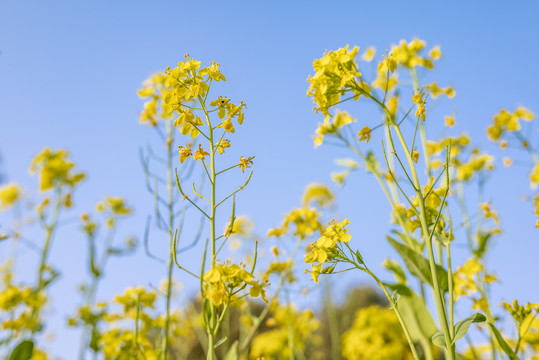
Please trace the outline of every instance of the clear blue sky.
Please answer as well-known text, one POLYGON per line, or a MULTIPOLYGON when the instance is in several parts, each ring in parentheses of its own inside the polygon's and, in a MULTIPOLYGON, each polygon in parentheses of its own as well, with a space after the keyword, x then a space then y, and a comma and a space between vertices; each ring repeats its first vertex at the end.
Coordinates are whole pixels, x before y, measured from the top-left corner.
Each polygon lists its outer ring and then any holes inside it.
MULTIPOLYGON (((514 3, 494 1, 487 5, 466 1, 446 3, 429 1, 403 2, 252 1, 234 2, 128 1, 0 1, 0 148, 2 172, 28 189, 36 189, 36 179, 28 177, 29 160, 46 145, 66 148, 89 177, 76 195, 76 213, 93 209, 94 203, 106 195, 124 195, 137 211, 123 227, 125 234, 142 234, 145 217, 151 212, 152 198, 145 192, 138 157, 139 146, 149 141, 155 143, 155 133, 136 122, 142 103, 135 93, 149 73, 177 64, 186 52, 204 63, 217 59, 228 80, 222 94, 247 102, 246 122, 233 141, 238 155, 256 155, 255 173, 247 191, 238 198, 238 212, 251 215, 260 234, 280 223, 282 214, 298 204, 305 184, 314 181, 330 183, 329 173, 337 169, 331 159, 342 153, 325 148, 313 150, 311 135, 321 118, 312 112, 312 101, 306 97, 307 76, 312 73, 312 61, 328 50, 351 44, 365 48, 374 44, 380 52, 402 39, 420 38, 430 46, 440 43, 444 56, 431 78, 455 86, 458 95, 444 108, 457 112, 457 126, 451 133, 468 132, 474 141, 502 157, 495 147, 487 143, 484 130, 497 110, 523 104, 539 114, 536 89, 539 79, 535 66, 539 53, 539 32, 536 25, 539 5, 531 1, 514 3)), ((495 300, 539 301, 539 281, 529 275, 539 273, 539 235, 530 206, 521 202, 520 195, 530 194, 525 168, 500 169, 488 184, 488 195, 499 211, 505 233, 496 242, 488 264, 502 281, 494 287, 495 300)), ((354 240, 375 270, 381 271, 379 264, 392 253, 383 239, 389 228, 388 206, 376 183, 367 176, 355 175, 346 187, 338 191, 338 212, 351 218, 354 240)), ((60 328, 80 299, 71 289, 84 278, 84 240, 72 225, 56 241, 51 259, 61 269, 70 269, 53 288, 52 328, 60 328)), ((110 262, 109 277, 99 297, 107 298, 127 285, 156 283, 165 274, 161 265, 150 262, 141 251, 134 257, 110 262)), ((65 359, 73 358, 79 334, 63 330, 50 347, 65 359)), ((443 113, 439 112, 428 133, 434 137, 441 133, 443 113)), ((21 254, 25 266, 35 264, 36 257, 28 249, 21 254)), ((342 288, 353 282, 369 281, 361 274, 343 279, 342 288)))

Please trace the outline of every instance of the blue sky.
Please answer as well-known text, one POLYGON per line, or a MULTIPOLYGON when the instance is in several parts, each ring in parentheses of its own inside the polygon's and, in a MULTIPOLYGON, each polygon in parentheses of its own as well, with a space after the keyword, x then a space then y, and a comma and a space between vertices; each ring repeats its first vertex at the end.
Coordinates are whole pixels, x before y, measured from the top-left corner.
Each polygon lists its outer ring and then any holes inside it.
MULTIPOLYGON (((457 125, 450 134, 466 131, 476 143, 493 152, 500 168, 486 186, 488 197, 500 212, 504 234, 497 240, 488 264, 502 281, 494 287, 495 299, 539 300, 538 281, 528 276, 538 272, 539 235, 530 206, 519 199, 530 192, 525 167, 501 169, 501 153, 486 141, 485 128, 501 107, 511 110, 522 104, 538 114, 536 87, 539 77, 534 65, 539 55, 539 36, 535 19, 539 9, 537 2, 490 2, 488 7, 475 2, 418 2, 310 1, 234 2, 128 1, 0 1, 0 153, 3 159, 0 168, 9 181, 17 181, 30 190, 36 188, 36 179, 28 176, 29 160, 45 146, 68 149, 76 163, 90 175, 76 195, 76 213, 90 210, 105 195, 124 195, 137 211, 122 227, 124 234, 142 235, 144 220, 151 210, 152 198, 145 192, 137 149, 147 142, 157 145, 155 133, 137 123, 142 102, 135 94, 142 81, 154 72, 176 64, 187 53, 204 63, 217 60, 228 80, 216 94, 247 102, 246 121, 234 138, 234 155, 256 155, 255 172, 246 192, 238 198, 238 213, 250 214, 260 234, 280 223, 282 214, 299 204, 304 185, 314 181, 330 183, 329 173, 338 169, 332 159, 347 155, 332 148, 313 149, 311 136, 321 117, 312 112, 312 101, 306 97, 307 76, 312 73, 312 61, 328 49, 336 49, 351 43, 364 49, 372 45, 381 52, 401 39, 422 38, 430 46, 440 43, 444 57, 429 78, 455 86, 458 95, 438 108, 428 129, 430 137, 441 135, 444 111, 457 113, 457 125)), ((389 228, 388 204, 372 178, 358 174, 353 176, 346 187, 337 191, 338 213, 351 218, 354 242, 376 270, 384 258, 393 254, 383 239, 389 228)), ((60 327, 65 320, 63 309, 74 309, 79 299, 72 290, 84 277, 84 241, 75 226, 67 227, 55 243, 52 258, 60 269, 79 269, 65 273, 53 291, 53 326, 60 327), (54 291, 73 295, 54 296, 54 291)), ((112 261, 101 295, 105 299, 127 285, 156 283, 165 274, 162 266, 149 261, 140 250, 135 257, 112 261)), ((79 339, 73 332, 63 332, 50 346, 67 360, 77 349, 65 339, 79 339)), ((343 278, 341 289, 354 282, 369 282, 362 274, 343 278)), ((377 122, 372 113, 356 111, 353 115, 361 121, 377 122)), ((23 264, 35 263, 36 258, 29 250, 20 251, 23 264)), ((24 265, 23 277, 34 270, 24 265)), ((158 251, 166 251, 165 245, 156 245, 158 251)), ((236 186, 239 177, 226 185, 236 186)), ((462 261, 465 253, 454 255, 462 261)))

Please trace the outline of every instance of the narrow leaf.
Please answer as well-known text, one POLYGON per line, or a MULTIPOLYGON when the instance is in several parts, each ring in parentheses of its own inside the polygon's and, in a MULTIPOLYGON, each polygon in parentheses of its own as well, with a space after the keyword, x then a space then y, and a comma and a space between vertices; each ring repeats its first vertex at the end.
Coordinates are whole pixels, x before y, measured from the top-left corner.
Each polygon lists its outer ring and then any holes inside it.
POLYGON ((237 339, 229 349, 223 358, 223 360, 237 360, 238 356, 238 350, 239 344, 237 339))
MULTIPOLYGON (((413 275, 423 282, 433 286, 433 282, 431 274, 429 261, 421 254, 415 251, 406 245, 399 242, 388 236, 386 237, 391 246, 397 251, 404 261, 407 268, 413 275)), ((440 290, 444 293, 448 291, 448 286, 447 281, 448 275, 446 270, 442 267, 435 264, 436 274, 440 288, 440 290)))
POLYGON ((500 333, 492 323, 487 323, 494 334, 502 350, 508 355, 511 360, 520 360, 520 359, 515 353, 512 349, 505 341, 500 333))

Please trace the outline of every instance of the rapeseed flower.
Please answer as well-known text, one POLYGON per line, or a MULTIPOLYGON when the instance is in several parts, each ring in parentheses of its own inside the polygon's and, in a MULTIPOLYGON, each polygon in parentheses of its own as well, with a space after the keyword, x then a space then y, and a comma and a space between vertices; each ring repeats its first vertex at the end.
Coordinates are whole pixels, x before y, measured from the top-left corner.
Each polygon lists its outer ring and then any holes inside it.
POLYGON ((0 187, 0 207, 2 210, 6 210, 15 205, 20 199, 22 195, 21 189, 18 184, 14 183, 10 183, 0 187))

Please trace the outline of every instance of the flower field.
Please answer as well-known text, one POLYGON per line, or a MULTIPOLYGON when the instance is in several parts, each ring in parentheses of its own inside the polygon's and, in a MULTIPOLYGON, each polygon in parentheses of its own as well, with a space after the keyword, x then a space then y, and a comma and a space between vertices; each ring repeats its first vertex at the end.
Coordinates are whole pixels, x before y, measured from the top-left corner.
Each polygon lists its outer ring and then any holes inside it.
MULTIPOLYGON (((292 4, 288 14, 267 5, 245 4, 235 12, 221 4, 201 5, 211 22, 198 30, 190 18, 181 32, 172 26, 175 12, 165 14, 147 5, 124 10, 116 5, 90 4, 61 6, 42 7, 57 23, 44 22, 35 9, 21 24, 6 23, 42 52, 45 69, 19 79, 12 75, 27 62, 25 41, 6 41, 4 71, 7 81, 0 88, 2 124, 0 178, 0 357, 11 360, 75 359, 222 360, 273 359, 428 360, 539 359, 539 283, 535 277, 539 247, 539 160, 537 104, 531 87, 538 76, 501 58, 521 59, 522 43, 515 40, 514 52, 492 59, 485 69, 500 69, 492 81, 482 77, 477 60, 468 66, 454 44, 457 36, 447 38, 450 50, 418 23, 410 36, 399 13, 387 31, 394 38, 353 36, 351 23, 330 29, 312 29, 319 38, 295 42, 302 33, 290 23, 282 33, 266 14, 296 17, 308 10, 292 4), (216 37, 224 14, 245 16, 245 23, 236 23, 216 37), (147 12, 164 16, 146 20, 144 32, 139 27, 147 12), (95 18, 112 37, 100 37, 95 18), (268 43, 255 49, 255 34, 268 43), (31 110, 33 125, 22 125, 31 110)), ((9 4, 8 13, 23 19, 21 5, 9 4)), ((174 11, 195 9, 195 4, 168 4, 174 11)), ((298 22, 306 26, 322 13, 320 9, 298 22)), ((522 38, 538 41, 532 32, 522 38)), ((478 35, 488 44, 491 35, 478 35)), ((501 7, 493 16, 504 17, 501 7)))

